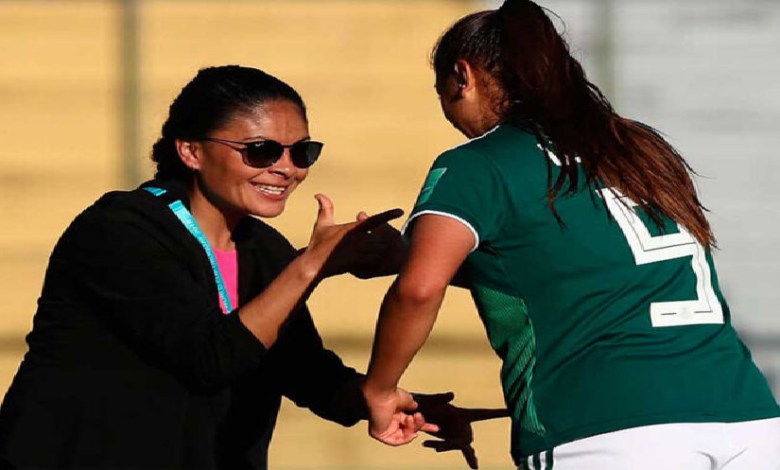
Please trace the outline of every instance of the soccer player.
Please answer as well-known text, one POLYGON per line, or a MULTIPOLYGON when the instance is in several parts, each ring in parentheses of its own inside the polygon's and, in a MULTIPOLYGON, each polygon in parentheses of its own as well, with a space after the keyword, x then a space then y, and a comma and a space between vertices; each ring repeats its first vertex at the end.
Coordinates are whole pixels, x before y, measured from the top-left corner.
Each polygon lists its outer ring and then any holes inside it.
POLYGON ((587 77, 541 7, 529 0, 507 0, 500 8, 465 16, 446 32, 435 47, 433 57, 437 89, 445 117, 470 140, 436 158, 405 229, 410 238, 409 259, 383 302, 365 392, 371 411, 370 433, 378 439, 399 431, 390 426, 398 380, 427 337, 435 321, 446 288, 451 282, 469 287, 493 347, 503 361, 501 380, 513 423, 511 452, 520 469, 591 470, 599 469, 764 470, 780 468, 780 412, 769 388, 731 324, 729 308, 720 290, 711 252, 715 241, 683 158, 651 127, 619 116, 587 77))

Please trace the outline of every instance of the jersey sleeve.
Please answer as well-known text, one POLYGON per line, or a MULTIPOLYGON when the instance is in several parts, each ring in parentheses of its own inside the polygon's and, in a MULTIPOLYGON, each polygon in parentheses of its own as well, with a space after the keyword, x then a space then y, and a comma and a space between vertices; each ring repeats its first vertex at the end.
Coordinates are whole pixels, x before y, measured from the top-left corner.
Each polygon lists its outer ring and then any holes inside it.
POLYGON ((480 244, 493 240, 500 230, 502 218, 502 209, 506 204, 507 196, 498 169, 482 155, 462 148, 457 148, 445 152, 436 159, 427 176, 410 216, 402 230, 407 240, 413 229, 415 220, 420 216, 428 214, 443 215, 459 221, 474 234, 475 239, 474 252, 480 244))

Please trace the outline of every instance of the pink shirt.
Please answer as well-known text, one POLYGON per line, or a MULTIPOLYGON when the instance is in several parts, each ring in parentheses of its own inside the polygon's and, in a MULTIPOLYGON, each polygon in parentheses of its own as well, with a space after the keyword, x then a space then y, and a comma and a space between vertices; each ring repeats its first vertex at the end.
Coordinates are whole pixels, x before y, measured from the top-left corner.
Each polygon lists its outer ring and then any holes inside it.
MULTIPOLYGON (((213 251, 215 255, 219 269, 221 274, 231 302, 234 309, 238 308, 238 270, 237 251, 224 251, 214 248, 213 251)), ((224 304, 220 302, 223 312, 226 314, 231 313, 223 310, 225 310, 224 304)))

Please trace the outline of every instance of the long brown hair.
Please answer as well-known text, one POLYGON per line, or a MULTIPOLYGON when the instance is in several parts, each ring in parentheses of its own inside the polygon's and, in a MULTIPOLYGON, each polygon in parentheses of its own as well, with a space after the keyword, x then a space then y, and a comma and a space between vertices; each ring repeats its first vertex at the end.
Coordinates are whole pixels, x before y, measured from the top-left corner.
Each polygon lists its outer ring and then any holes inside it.
POLYGON ((462 59, 488 75, 501 89, 495 107, 502 121, 514 123, 535 133, 545 152, 555 151, 561 163, 561 172, 554 182, 549 170, 548 202, 557 219, 554 202, 558 194, 575 193, 579 188, 577 163, 581 164, 587 179, 587 185, 613 187, 637 203, 659 227, 663 225, 661 217, 665 215, 682 225, 705 247, 715 246, 715 240, 690 175, 693 171, 680 154, 653 127, 619 116, 598 88, 588 80, 582 66, 571 54, 568 46, 542 8, 530 0, 506 0, 498 10, 488 10, 465 16, 443 34, 434 48, 432 58, 439 91, 452 72, 456 61, 462 59))

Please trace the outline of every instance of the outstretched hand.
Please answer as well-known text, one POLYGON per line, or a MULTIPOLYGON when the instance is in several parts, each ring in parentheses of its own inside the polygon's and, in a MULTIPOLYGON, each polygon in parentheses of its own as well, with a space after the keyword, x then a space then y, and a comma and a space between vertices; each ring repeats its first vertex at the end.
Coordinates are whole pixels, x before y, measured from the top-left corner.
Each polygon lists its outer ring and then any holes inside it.
POLYGON ((439 427, 433 424, 427 423, 421 413, 415 411, 417 404, 409 393, 397 387, 393 392, 379 395, 368 392, 364 389, 364 394, 369 411, 369 435, 382 443, 393 446, 398 446, 407 444, 416 438, 419 430, 431 433, 439 431, 439 427))
POLYGON ((454 398, 454 393, 448 392, 439 394, 413 394, 414 400, 418 403, 417 411, 423 414, 427 422, 438 425, 438 431, 428 433, 441 440, 427 440, 423 442, 423 446, 433 449, 437 452, 443 452, 457 450, 461 451, 470 469, 478 469, 478 461, 472 444, 474 436, 471 424, 478 421, 504 417, 509 417, 507 409, 470 409, 457 407, 450 403, 454 398))
POLYGON ((309 245, 305 251, 315 257, 321 267, 318 277, 323 278, 348 272, 353 266, 357 265, 361 255, 354 247, 365 243, 365 239, 372 236, 374 230, 384 226, 389 227, 389 221, 400 217, 404 212, 400 209, 393 209, 372 216, 360 217, 354 222, 343 224, 336 224, 334 220, 335 209, 332 201, 326 196, 318 193, 315 197, 319 205, 319 210, 309 245))
MULTIPOLYGON (((355 251, 358 255, 356 263, 348 272, 361 279, 368 279, 376 277, 398 274, 406 258, 407 252, 407 246, 399 230, 385 222, 366 232, 366 236, 356 239, 353 245, 355 251)), ((364 212, 359 212, 356 218, 357 221, 365 223, 371 218, 364 212)))

